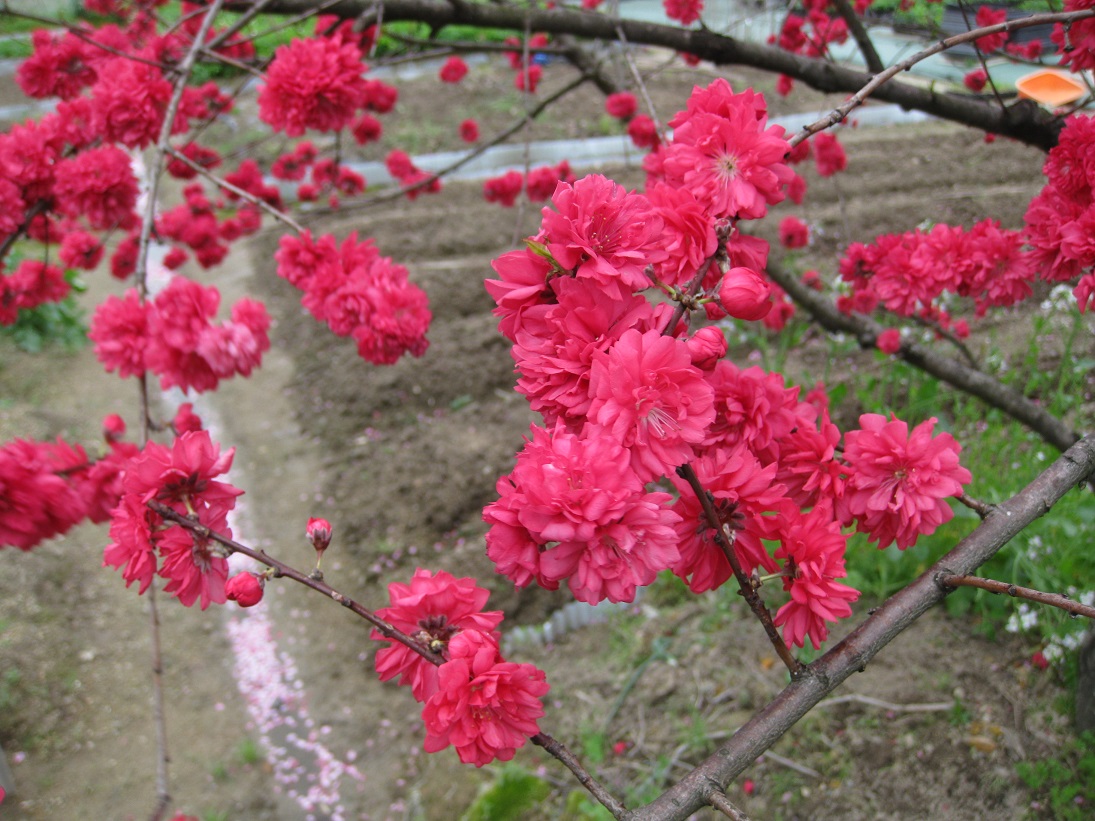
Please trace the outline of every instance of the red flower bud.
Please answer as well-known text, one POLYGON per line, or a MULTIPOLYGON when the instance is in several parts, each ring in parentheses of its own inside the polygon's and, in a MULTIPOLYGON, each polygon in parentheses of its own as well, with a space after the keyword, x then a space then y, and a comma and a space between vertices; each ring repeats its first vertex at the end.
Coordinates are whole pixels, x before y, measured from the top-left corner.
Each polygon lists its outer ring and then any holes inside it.
POLYGON ((718 361, 725 355, 728 347, 725 336, 719 328, 712 326, 704 326, 696 331, 686 342, 689 352, 692 364, 704 371, 713 369, 718 361))
POLYGON ((263 596, 265 581, 265 577, 251 572, 244 572, 231 577, 225 584, 225 592, 228 600, 236 601, 240 607, 250 607, 260 602, 263 596))
POLYGON ((117 414, 110 414, 105 416, 102 423, 103 435, 107 442, 117 442, 124 436, 126 429, 126 425, 122 417, 117 414))
POLYGON ((309 519, 306 531, 307 537, 319 555, 329 546, 332 535, 332 528, 329 522, 325 519, 313 517, 309 519))
POLYGON ((197 431, 202 429, 202 419, 192 412, 192 403, 183 403, 179 408, 172 422, 172 426, 178 436, 186 432, 197 431))
POLYGON ((772 305, 769 299, 771 288, 761 275, 749 268, 737 267, 729 270, 724 276, 719 288, 718 297, 719 303, 730 316, 747 321, 759 320, 769 313, 772 305))

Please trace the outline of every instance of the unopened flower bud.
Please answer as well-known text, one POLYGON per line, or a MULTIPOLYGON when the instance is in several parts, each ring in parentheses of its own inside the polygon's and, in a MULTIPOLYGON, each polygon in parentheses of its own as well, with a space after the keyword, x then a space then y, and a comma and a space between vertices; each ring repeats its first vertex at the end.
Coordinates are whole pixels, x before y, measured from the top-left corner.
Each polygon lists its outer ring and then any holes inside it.
POLYGON ((724 334, 719 328, 712 326, 705 326, 700 328, 690 337, 686 341, 692 364, 705 371, 711 370, 720 359, 727 353, 727 342, 724 334))
POLYGON ((329 522, 325 519, 313 517, 309 519, 306 531, 307 537, 313 546, 317 553, 317 564, 319 559, 328 546, 332 537, 332 528, 329 522))
POLYGON ((759 320, 768 314, 772 306, 770 299, 771 288, 762 276, 752 269, 741 267, 735 267, 727 271, 719 287, 718 298, 723 308, 730 316, 747 321, 759 320))
POLYGON ((251 607, 261 601, 264 592, 265 576, 249 572, 244 572, 231 577, 225 584, 225 592, 228 600, 236 601, 240 607, 251 607))
POLYGON ((176 434, 180 436, 184 433, 192 431, 197 431, 202 429, 202 422, 201 418, 192 412, 192 403, 183 403, 179 408, 171 424, 176 434))
POLYGON ((104 437, 108 443, 118 442, 126 432, 126 425, 122 417, 116 414, 110 414, 103 418, 102 427, 104 437))

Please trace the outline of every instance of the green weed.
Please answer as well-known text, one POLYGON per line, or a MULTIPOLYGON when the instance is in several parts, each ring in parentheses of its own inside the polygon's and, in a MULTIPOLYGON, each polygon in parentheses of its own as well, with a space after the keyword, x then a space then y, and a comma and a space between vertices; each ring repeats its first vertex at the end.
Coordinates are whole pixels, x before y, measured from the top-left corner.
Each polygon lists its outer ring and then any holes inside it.
POLYGON ((1092 804, 1095 800, 1095 733, 1087 732, 1057 750, 1055 756, 1035 761, 1023 761, 1016 764, 1017 774, 1031 790, 1035 798, 1031 807, 1031 817, 1051 817, 1060 821, 1080 821, 1091 817, 1092 804))
POLYGON ((461 817, 461 821, 515 821, 524 817, 550 794, 552 788, 549 783, 517 764, 509 763, 503 767, 497 779, 479 794, 461 817))

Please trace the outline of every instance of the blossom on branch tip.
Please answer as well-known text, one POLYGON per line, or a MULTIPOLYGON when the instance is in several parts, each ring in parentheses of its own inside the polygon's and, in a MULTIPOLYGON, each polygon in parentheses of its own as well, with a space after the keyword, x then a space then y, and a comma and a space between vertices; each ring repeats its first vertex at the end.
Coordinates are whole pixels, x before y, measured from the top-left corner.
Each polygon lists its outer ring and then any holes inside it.
POLYGON ((164 591, 174 595, 187 607, 199 601, 203 610, 211 603, 224 603, 228 566, 222 549, 208 534, 213 532, 232 537, 226 518, 242 491, 216 479, 230 469, 235 449, 223 453, 206 430, 185 433, 177 437, 170 448, 151 441, 131 460, 122 480, 123 496, 112 514, 110 533, 111 542, 104 551, 104 564, 117 568, 124 566, 123 576, 128 584, 139 581, 139 592, 145 592, 156 573, 168 580, 164 591), (203 529, 198 531, 171 524, 146 505, 153 501, 171 508, 177 513, 196 517, 203 529))
POLYGON ((605 110, 611 117, 625 121, 631 119, 637 112, 638 104, 634 95, 630 92, 622 91, 608 95, 605 100, 605 110))
POLYGON ((442 82, 452 84, 459 83, 467 74, 469 69, 465 61, 458 56, 450 56, 441 68, 439 72, 439 78, 442 82))
MULTIPOLYGON (((444 571, 434 573, 422 568, 417 568, 409 584, 394 582, 388 585, 390 606, 376 610, 376 615, 407 635, 421 642, 432 652, 447 660, 451 641, 465 631, 482 634, 492 641, 497 655, 497 642, 492 635, 504 616, 500 611, 481 611, 490 594, 469 578, 457 578, 444 571)), ((377 652, 375 664, 381 681, 387 681, 399 675, 399 685, 409 685, 416 700, 425 703, 438 689, 438 667, 402 643, 386 637, 378 630, 373 630, 371 638, 378 641, 387 641, 391 644, 377 652)))
POLYGON ((509 761, 529 737, 539 732, 538 720, 544 713, 542 698, 549 690, 544 673, 532 665, 506 662, 487 646, 471 641, 461 641, 460 635, 450 644, 454 656, 438 668, 439 687, 423 708, 423 718, 427 733, 424 748, 427 752, 435 752, 451 745, 456 748, 461 761, 481 767, 495 760, 509 761))
POLYGON ((668 123, 673 130, 672 141, 647 157, 644 163, 649 180, 660 177, 672 186, 688 188, 699 201, 706 203, 715 218, 759 219, 765 215, 768 207, 785 199, 784 188, 795 176, 785 160, 789 147, 782 126, 768 126, 765 99, 751 89, 735 94, 727 81, 720 77, 705 88, 695 88, 685 111, 680 112, 668 123))
POLYGON ((949 433, 931 434, 937 421, 934 417, 922 423, 909 432, 907 422, 874 414, 864 414, 859 418, 861 429, 845 433, 844 457, 850 467, 842 512, 855 519, 859 532, 865 532, 882 549, 895 542, 902 551, 915 543, 919 535, 933 533, 937 527, 953 518, 953 511, 945 499, 962 493, 963 488, 972 478, 970 472, 959 464, 960 446, 949 433))
POLYGON ((780 546, 773 556, 785 563, 783 581, 784 588, 792 598, 777 611, 773 624, 783 627, 783 636, 787 646, 804 647, 804 641, 808 636, 815 651, 828 636, 828 624, 851 615, 850 603, 859 599, 860 592, 835 580, 846 576, 844 557, 847 538, 841 531, 840 522, 833 520, 831 508, 826 504, 815 506, 807 515, 790 509, 782 519, 779 535, 780 546))
POLYGON ((460 123, 459 130, 461 139, 465 142, 471 143, 476 142, 479 138, 479 127, 477 121, 473 119, 466 119, 460 123))

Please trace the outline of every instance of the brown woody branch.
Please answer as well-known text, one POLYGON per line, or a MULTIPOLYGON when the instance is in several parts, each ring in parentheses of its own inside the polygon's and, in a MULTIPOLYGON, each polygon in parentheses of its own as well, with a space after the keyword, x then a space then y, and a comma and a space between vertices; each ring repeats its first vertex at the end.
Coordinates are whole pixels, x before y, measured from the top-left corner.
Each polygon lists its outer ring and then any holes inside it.
MULTIPOLYGON (((618 38, 617 24, 630 44, 658 46, 689 53, 720 65, 742 65, 785 74, 825 93, 856 93, 872 82, 871 74, 816 58, 792 54, 770 45, 746 42, 704 29, 689 29, 634 20, 615 20, 608 16, 564 8, 532 9, 505 3, 468 3, 461 0, 384 0, 384 20, 413 20, 423 22, 438 30, 451 25, 468 25, 486 29, 523 30, 527 24, 534 31, 612 42, 618 38)), ((1006 136, 1046 150, 1054 146, 1064 122, 1032 101, 1018 101, 1003 111, 991 101, 961 93, 942 93, 892 79, 870 93, 876 99, 1006 136)), ((1079 12, 1037 15, 978 30, 977 37, 996 31, 1011 31, 1034 25, 1058 22, 1065 24, 1095 16, 1095 8, 1079 12)), ((328 7, 330 13, 354 20, 374 7, 372 0, 343 0, 328 7)), ((292 15, 307 9, 312 0, 273 0, 266 8, 267 13, 292 15)), ((241 11, 250 5, 242 0, 234 0, 228 6, 241 11)))
POLYGON ((1095 607, 1088 606, 1076 601, 1065 595, 1049 593, 1004 582, 968 575, 943 575, 939 582, 946 587, 954 589, 963 586, 983 589, 996 594, 1004 594, 1060 608, 1074 615, 1081 615, 1095 620, 1095 607))
POLYGON ((1062 496, 1095 473, 1095 434, 1080 440, 1018 494, 1000 505, 989 517, 937 563, 907 587, 890 598, 847 637, 805 669, 803 677, 790 683, 778 696, 735 733, 728 742, 653 802, 627 815, 628 821, 683 821, 709 803, 711 796, 728 784, 781 737, 812 708, 856 671, 861 671, 880 650, 950 592, 946 579, 970 573, 997 553, 1010 539, 1051 509, 1062 496))

